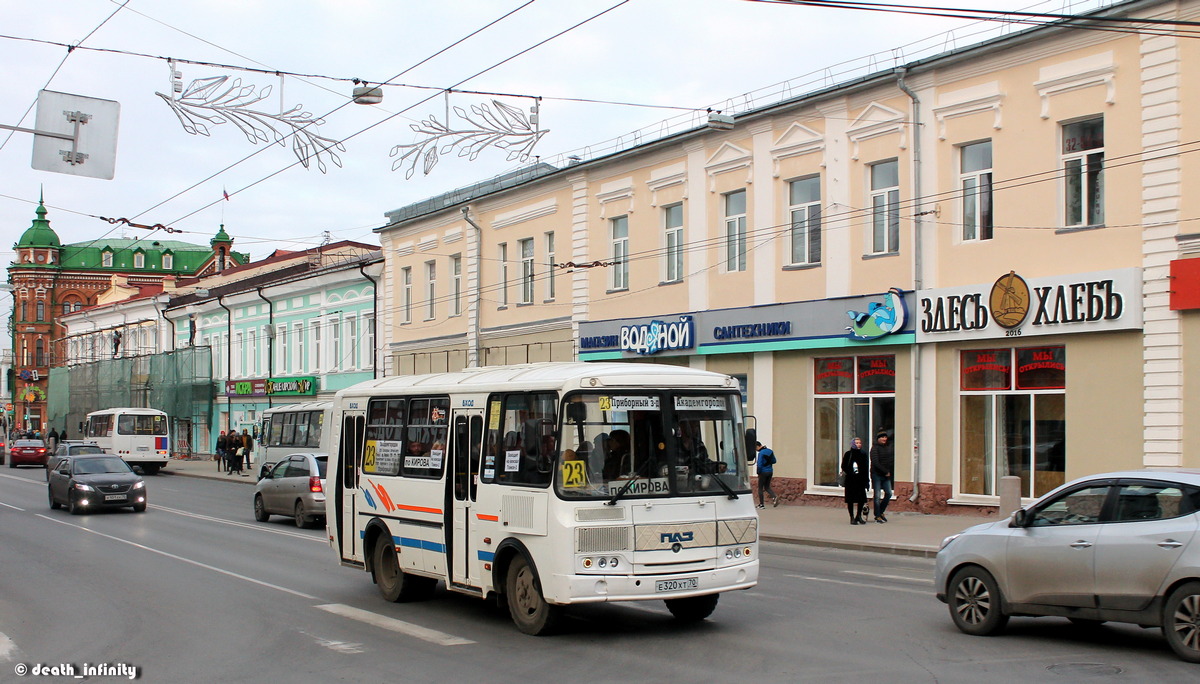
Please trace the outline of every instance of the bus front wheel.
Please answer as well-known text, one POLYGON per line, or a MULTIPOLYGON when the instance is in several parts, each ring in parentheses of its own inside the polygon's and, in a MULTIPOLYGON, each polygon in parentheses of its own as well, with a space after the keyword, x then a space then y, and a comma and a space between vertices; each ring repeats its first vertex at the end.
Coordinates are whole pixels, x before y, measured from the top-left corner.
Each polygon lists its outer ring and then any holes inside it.
POLYGON ((676 620, 683 622, 698 622, 704 620, 714 612, 719 600, 719 594, 707 595, 665 600, 665 604, 676 620))
POLYGON ((522 554, 513 559, 508 569, 506 584, 506 596, 510 614, 517 627, 524 633, 536 636, 551 634, 556 630, 562 614, 562 607, 546 602, 541 592, 540 583, 532 566, 522 554))
POLYGON ((411 601, 426 595, 436 586, 436 580, 405 573, 401 570, 394 543, 389 540, 378 543, 375 548, 372 575, 382 596, 390 602, 402 602, 411 601))

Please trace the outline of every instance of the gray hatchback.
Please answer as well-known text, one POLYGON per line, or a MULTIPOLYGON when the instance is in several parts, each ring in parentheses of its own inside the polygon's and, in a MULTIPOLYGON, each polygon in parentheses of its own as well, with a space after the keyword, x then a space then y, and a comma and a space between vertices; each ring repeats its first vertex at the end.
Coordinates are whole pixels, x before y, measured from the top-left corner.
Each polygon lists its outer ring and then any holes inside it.
POLYGON ((1170 646, 1183 660, 1200 663, 1200 476, 1200 471, 1129 471, 1090 476, 1059 487, 1008 519, 976 526, 944 540, 937 556, 935 585, 938 598, 949 605, 950 616, 960 631, 975 635, 991 635, 1003 630, 1010 616, 1059 616, 1088 629, 1109 620, 1161 628, 1170 646))
POLYGON ((295 453, 274 464, 265 464, 261 470, 254 496, 254 512, 256 520, 266 523, 272 514, 291 516, 297 527, 303 528, 325 518, 325 486, 327 462, 327 455, 323 453, 295 453))

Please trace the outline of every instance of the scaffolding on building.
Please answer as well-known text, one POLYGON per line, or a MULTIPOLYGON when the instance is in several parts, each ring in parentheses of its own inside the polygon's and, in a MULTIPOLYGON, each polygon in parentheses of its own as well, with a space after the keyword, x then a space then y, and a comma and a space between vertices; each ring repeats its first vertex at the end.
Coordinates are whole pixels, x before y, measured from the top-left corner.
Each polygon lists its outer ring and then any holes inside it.
POLYGON ((117 407, 153 408, 166 412, 171 420, 171 441, 177 456, 190 455, 193 435, 205 435, 212 415, 215 393, 212 375, 211 347, 201 345, 158 354, 123 357, 54 368, 50 371, 47 426, 66 428, 69 434, 81 438, 79 429, 86 415, 93 411, 117 407))

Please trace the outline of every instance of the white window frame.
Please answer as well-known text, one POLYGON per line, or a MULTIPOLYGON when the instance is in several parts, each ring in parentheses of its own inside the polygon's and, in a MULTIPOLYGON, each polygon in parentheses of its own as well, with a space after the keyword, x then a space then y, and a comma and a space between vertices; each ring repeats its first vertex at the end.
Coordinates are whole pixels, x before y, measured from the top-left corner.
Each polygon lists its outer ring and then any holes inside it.
POLYGON ((822 253, 822 219, 821 178, 819 174, 793 179, 789 184, 790 248, 789 260, 790 265, 816 265, 821 263, 822 253), (816 182, 816 199, 797 199, 797 194, 802 185, 816 182))
POLYGON ((684 221, 683 204, 682 202, 662 207, 664 257, 663 266, 663 281, 668 282, 677 282, 683 280, 683 227, 684 221), (677 213, 677 224, 674 217, 677 213))
POLYGON ((870 193, 871 221, 869 227, 869 254, 895 254, 899 252, 899 232, 900 228, 899 209, 899 159, 890 159, 871 164, 868 170, 870 193), (890 165, 894 170, 895 176, 894 183, 886 183, 889 179, 884 176, 884 172, 890 165))
POLYGON ((358 330, 358 315, 350 315, 345 318, 346 346, 347 347, 348 369, 356 369, 360 368, 358 330))
POLYGON ((518 249, 521 260, 521 284, 520 291, 522 304, 532 304, 534 296, 534 249, 533 238, 518 239, 518 249))
POLYGON ((287 324, 279 324, 276 328, 276 340, 279 344, 277 359, 279 366, 278 370, 282 373, 290 372, 290 359, 288 339, 288 328, 287 324))
POLYGON ((547 269, 546 282, 546 301, 553 301, 556 297, 556 274, 557 268, 556 263, 555 234, 553 231, 544 233, 544 240, 546 255, 546 265, 547 269))
POLYGON ((403 267, 401 270, 402 296, 401 303, 401 324, 408 324, 412 322, 412 267, 403 267))
POLYGON ((342 331, 341 318, 336 316, 331 319, 330 328, 330 347, 331 357, 330 370, 334 372, 341 372, 344 368, 343 360, 341 356, 342 352, 342 331))
POLYGON ((173 254, 162 254, 162 269, 166 270, 173 269, 173 254))
POLYGON ((237 377, 245 377, 247 366, 247 350, 245 342, 246 337, 242 330, 235 331, 235 345, 236 349, 235 356, 237 360, 237 367, 235 373, 231 374, 237 377))
POLYGON ((508 306, 508 247, 507 243, 499 243, 498 248, 498 263, 499 267, 498 278, 498 286, 499 306, 508 306))
POLYGON ((113 253, 110 251, 103 251, 102 254, 102 267, 113 267, 113 253))
POLYGON ((134 268, 145 268, 145 254, 139 252, 134 254, 134 268))
POLYGON ((311 326, 313 366, 314 371, 320 372, 323 362, 321 357, 322 347, 322 339, 323 327, 320 320, 318 319, 313 321, 311 326))
POLYGON ((629 225, 628 216, 620 216, 609 219, 610 259, 612 266, 610 287, 611 291, 628 290, 629 286, 629 268, 628 264, 629 250, 629 225))
POLYGON ((294 358, 293 367, 296 372, 303 372, 306 368, 306 352, 305 343, 304 326, 302 322, 295 322, 291 328, 295 338, 294 343, 294 358))
POLYGON ((992 141, 990 139, 961 145, 958 149, 959 163, 959 181, 958 186, 962 195, 962 242, 976 242, 992 239, 994 226, 992 141), (968 170, 968 161, 970 156, 979 156, 979 161, 968 170), (969 150, 980 150, 980 155, 969 155, 969 150), (986 165, 982 162, 986 158, 986 165))
POLYGON ((433 320, 436 315, 436 273, 437 275, 436 261, 425 262, 426 280, 427 285, 425 294, 426 296, 426 313, 425 320, 433 320))
POLYGON ((1104 187, 1103 170, 1105 154, 1103 145, 1104 116, 1097 116, 1060 123, 1062 174, 1062 200, 1063 226, 1071 228, 1102 225, 1104 221, 1104 187), (1068 137, 1068 128, 1075 126, 1099 122, 1101 138, 1099 146, 1087 147, 1092 141, 1068 137))
POLYGON ((723 207, 725 251, 725 272, 744 272, 747 268, 747 217, 748 197, 746 189, 742 189, 722 195, 723 207), (740 197, 742 206, 739 210, 733 206, 734 199, 740 197))
POLYGON ((461 254, 456 254, 451 256, 451 292, 452 296, 451 303, 451 316, 457 316, 462 314, 462 259, 461 254))
POLYGON ((372 370, 375 366, 375 343, 374 314, 363 314, 363 324, 364 350, 370 354, 369 365, 364 367, 372 370))

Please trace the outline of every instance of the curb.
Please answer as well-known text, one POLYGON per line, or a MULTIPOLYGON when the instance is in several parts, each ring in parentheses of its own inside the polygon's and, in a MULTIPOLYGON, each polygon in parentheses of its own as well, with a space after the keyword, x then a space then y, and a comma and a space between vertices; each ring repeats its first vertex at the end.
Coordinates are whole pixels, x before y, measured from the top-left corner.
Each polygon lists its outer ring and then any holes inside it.
POLYGON ((235 479, 230 475, 225 478, 186 472, 174 471, 168 468, 159 471, 158 475, 167 475, 203 479, 241 483, 254 485, 258 482, 252 476, 248 477, 239 477, 235 479))
POLYGON ((936 558, 938 548, 920 545, 910 545, 868 542, 849 542, 836 540, 796 537, 782 535, 760 534, 760 541, 849 550, 881 553, 914 557, 936 558))

